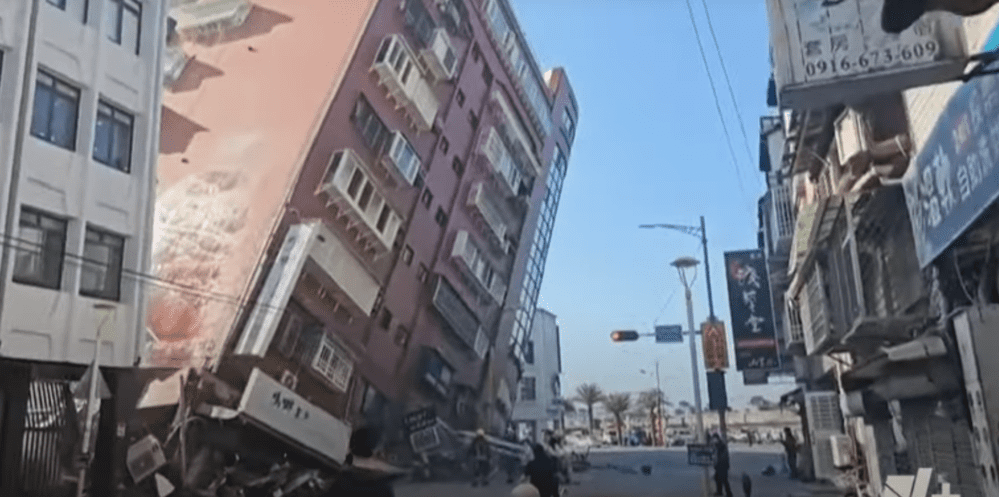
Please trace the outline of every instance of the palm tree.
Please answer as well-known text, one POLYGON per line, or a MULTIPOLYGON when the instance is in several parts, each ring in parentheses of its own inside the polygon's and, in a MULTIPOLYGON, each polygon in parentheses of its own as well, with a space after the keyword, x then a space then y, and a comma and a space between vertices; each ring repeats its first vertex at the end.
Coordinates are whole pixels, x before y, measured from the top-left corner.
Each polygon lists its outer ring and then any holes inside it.
POLYGON ((604 394, 602 390, 598 385, 590 383, 584 383, 576 388, 577 400, 583 403, 587 406, 590 431, 592 432, 594 428, 593 421, 593 406, 598 403, 604 401, 604 394))
MULTIPOLYGON (((656 412, 661 411, 662 403, 662 392, 656 389, 652 389, 640 393, 638 400, 638 408, 644 416, 647 412, 652 432, 658 434, 656 426, 656 412)), ((658 436, 656 438, 658 441, 658 436)))
POLYGON ((613 414, 618 426, 618 432, 619 444, 623 442, 622 436, 623 426, 623 421, 622 416, 629 410, 631 401, 629 394, 623 393, 608 394, 603 402, 607 410, 613 414))

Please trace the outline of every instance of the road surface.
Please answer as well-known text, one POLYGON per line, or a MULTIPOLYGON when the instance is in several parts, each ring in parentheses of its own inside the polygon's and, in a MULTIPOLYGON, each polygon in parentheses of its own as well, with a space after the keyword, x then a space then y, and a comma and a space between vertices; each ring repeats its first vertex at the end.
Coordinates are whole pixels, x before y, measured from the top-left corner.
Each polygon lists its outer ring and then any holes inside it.
MULTIPOLYGON (((568 487, 567 497, 700 497, 703 471, 700 467, 688 466, 685 449, 621 448, 617 449, 598 449, 591 452, 590 459, 594 466, 591 470, 573 475, 574 483, 568 487), (642 474, 643 465, 652 465, 651 475, 642 474)), ((731 481, 734 497, 744 497, 740 477, 744 471, 751 476, 753 483, 752 496, 765 497, 811 496, 828 489, 790 480, 785 473, 767 477, 761 474, 770 464, 781 471, 780 454, 776 446, 750 447, 734 445, 730 448, 732 464, 731 481)), ((504 475, 496 474, 487 488, 474 488, 468 483, 442 483, 400 484, 396 490, 397 497, 445 497, 456 496, 479 497, 507 497, 513 485, 506 485, 504 475)), ((711 478, 710 489, 713 495, 714 485, 711 478)))

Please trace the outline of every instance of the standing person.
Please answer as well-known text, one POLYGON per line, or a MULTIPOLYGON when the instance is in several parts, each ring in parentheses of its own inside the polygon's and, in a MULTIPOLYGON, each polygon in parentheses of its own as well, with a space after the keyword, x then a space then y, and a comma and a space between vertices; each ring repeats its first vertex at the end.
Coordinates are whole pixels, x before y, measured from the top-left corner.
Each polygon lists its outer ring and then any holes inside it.
POLYGON ((474 466, 473 487, 481 485, 488 486, 488 482, 490 467, 491 448, 483 430, 479 428, 470 448, 474 466))
POLYGON ((725 489, 724 497, 733 497, 733 493, 730 485, 729 478, 730 461, 728 448, 726 444, 719 435, 714 435, 716 456, 715 465, 716 496, 722 496, 722 490, 725 489))
POLYGON ((540 497, 559 497, 558 466, 554 458, 548 455, 543 445, 535 443, 532 448, 534 459, 528 463, 525 469, 525 475, 529 477, 530 484, 537 488, 540 493, 540 497))
POLYGON ((794 479, 798 478, 797 458, 798 448, 798 443, 790 427, 785 427, 783 440, 781 441, 784 447, 790 472, 790 478, 794 479))
MULTIPOLYGON (((507 484, 512 484, 516 478, 521 466, 521 459, 519 456, 507 455, 503 456, 504 466, 507 473, 507 484)), ((512 427, 507 430, 504 440, 513 444, 520 445, 519 441, 517 438, 515 430, 512 427)))

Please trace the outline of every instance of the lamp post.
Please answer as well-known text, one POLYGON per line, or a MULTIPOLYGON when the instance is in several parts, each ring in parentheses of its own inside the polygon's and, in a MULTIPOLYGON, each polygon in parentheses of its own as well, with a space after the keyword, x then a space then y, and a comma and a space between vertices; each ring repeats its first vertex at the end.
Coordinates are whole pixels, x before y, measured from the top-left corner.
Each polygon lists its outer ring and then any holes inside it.
POLYGON ((81 458, 83 462, 79 471, 77 483, 77 497, 83 497, 86 492, 86 481, 88 468, 92 461, 91 441, 94 429, 93 425, 94 417, 97 413, 95 409, 99 396, 98 390, 100 379, 100 347, 104 336, 103 332, 106 324, 111 321, 116 307, 109 304, 94 304, 94 309, 97 317, 94 355, 90 370, 87 399, 85 413, 84 429, 82 436, 82 451, 81 458))
MULTIPOLYGON (((703 251, 705 267, 705 275, 709 312, 709 322, 713 324, 716 320, 713 305, 713 299, 710 275, 710 267, 708 255, 706 232, 705 221, 704 216, 700 216, 700 226, 692 226, 668 224, 661 223, 657 224, 646 224, 638 226, 644 229, 664 228, 677 231, 700 238, 703 251)), ((727 422, 725 409, 718 410, 719 418, 719 426, 722 438, 727 440, 727 422)))
MULTIPOLYGON (((699 376, 697 362, 696 331, 694 327, 692 296, 691 288, 694 277, 688 278, 687 270, 695 270, 700 261, 688 256, 676 258, 670 265, 676 267, 680 278, 685 288, 685 294, 690 335, 690 345, 692 378, 693 382, 697 429, 695 440, 699 443, 706 443, 699 376)), ((702 477, 702 495, 706 495, 708 491, 708 484, 709 472, 708 468, 704 466, 702 477)))

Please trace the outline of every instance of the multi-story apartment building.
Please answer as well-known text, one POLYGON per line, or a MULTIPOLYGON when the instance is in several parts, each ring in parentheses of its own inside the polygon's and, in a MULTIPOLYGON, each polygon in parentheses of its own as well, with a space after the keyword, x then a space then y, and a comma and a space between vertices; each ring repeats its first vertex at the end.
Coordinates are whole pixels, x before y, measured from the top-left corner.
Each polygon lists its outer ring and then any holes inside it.
POLYGON ((555 315, 545 309, 538 309, 535 314, 531 332, 525 344, 524 371, 518 387, 517 397, 513 412, 513 420, 517 425, 518 435, 523 438, 542 442, 544 430, 559 429, 564 409, 562 402, 560 332, 555 315))
MULTIPOLYGON (((783 272, 785 339, 794 355, 799 388, 784 398, 801 406, 805 429, 807 472, 876 495, 888 474, 913 474, 917 468, 933 468, 963 495, 997 495, 996 446, 989 422, 996 401, 982 381, 996 362, 975 345, 995 344, 987 339, 996 299, 993 261, 995 214, 994 191, 982 190, 984 176, 999 155, 998 136, 982 116, 991 108, 999 108, 999 94, 994 76, 983 76, 966 83, 948 83, 875 96, 844 105, 806 110, 783 109, 779 117, 765 119, 780 126, 763 126, 769 141, 769 201, 764 215, 776 272, 783 272), (789 200, 793 228, 788 236, 786 208, 789 200)), ((978 53, 995 30, 999 8, 962 20, 967 53, 978 53)))
MULTIPOLYGON (((26 413, 58 413, 56 425, 68 423, 73 404, 69 391, 96 356, 102 366, 130 367, 137 362, 144 341, 145 295, 149 265, 162 84, 161 62, 166 5, 163 0, 21 0, 0 3, 0 154, 0 217, 3 221, 3 246, 0 268, 0 417, 3 435, 1 495, 51 494, 68 484, 51 471, 59 467, 60 453, 51 447, 72 447, 79 439, 39 423, 26 413)), ((103 431, 93 438, 109 444, 115 433, 103 431)), ((112 390, 117 381, 109 376, 112 390)))
MULTIPOLYGON (((168 281, 151 296, 149 324, 156 339, 145 361, 150 364, 206 367, 251 400, 267 385, 314 415, 294 427, 272 418, 262 423, 326 460, 341 461, 349 424, 384 425, 389 445, 409 445, 401 420, 406 412, 430 407, 440 422, 459 429, 499 429, 510 416, 517 369, 511 365, 524 339, 514 335, 511 319, 526 301, 529 324, 578 112, 564 70, 540 71, 506 0, 372 0, 348 3, 206 0, 178 5, 171 11, 170 84, 165 94, 154 256, 155 275, 168 281)), ((232 399, 214 402, 257 419, 267 416, 232 399)))

